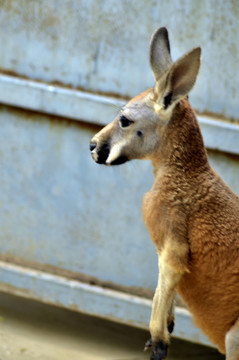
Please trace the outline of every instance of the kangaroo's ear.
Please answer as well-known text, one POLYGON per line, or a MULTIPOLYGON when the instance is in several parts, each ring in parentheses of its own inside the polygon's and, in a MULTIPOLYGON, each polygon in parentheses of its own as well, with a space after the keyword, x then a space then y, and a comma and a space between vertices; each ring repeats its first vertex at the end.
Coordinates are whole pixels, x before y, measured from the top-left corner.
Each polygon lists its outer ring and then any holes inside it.
POLYGON ((162 28, 157 29, 153 35, 152 36, 150 46, 150 64, 156 81, 157 81, 161 78, 164 73, 168 71, 172 64, 172 60, 170 54, 170 46, 167 29, 164 27, 160 27, 162 28))
POLYGON ((199 71, 201 60, 201 48, 197 47, 189 52, 178 60, 179 61, 175 62, 171 68, 162 80, 155 84, 157 88, 161 90, 161 101, 163 100, 164 106, 165 109, 170 105, 177 102, 186 96, 192 88, 196 80, 199 71), (163 99, 162 98, 163 93, 163 99))

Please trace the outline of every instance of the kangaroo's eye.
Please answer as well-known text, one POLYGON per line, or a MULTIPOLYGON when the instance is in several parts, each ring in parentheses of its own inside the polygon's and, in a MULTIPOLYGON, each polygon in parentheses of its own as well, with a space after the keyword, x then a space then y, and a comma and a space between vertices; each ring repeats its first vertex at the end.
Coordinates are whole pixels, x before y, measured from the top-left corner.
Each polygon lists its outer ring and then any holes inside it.
POLYGON ((120 119, 120 123, 121 127, 124 127, 122 128, 127 127, 129 126, 134 122, 128 119, 124 116, 121 116, 120 119))

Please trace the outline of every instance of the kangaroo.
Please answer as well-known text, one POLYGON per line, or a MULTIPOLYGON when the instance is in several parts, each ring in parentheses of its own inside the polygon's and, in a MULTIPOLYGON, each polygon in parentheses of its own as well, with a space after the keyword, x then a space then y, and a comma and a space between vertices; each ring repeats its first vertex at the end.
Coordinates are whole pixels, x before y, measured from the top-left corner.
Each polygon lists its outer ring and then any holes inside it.
POLYGON ((130 100, 120 111, 114 121, 106 126, 94 136, 90 143, 90 149, 93 160, 97 163, 110 166, 122 164, 133 159, 151 159, 155 179, 151 190, 144 195, 142 213, 159 258, 159 274, 158 283, 153 300, 151 317, 149 326, 151 338, 146 344, 146 348, 151 347, 151 360, 166 359, 170 337, 174 324, 174 300, 176 291, 180 295, 191 312, 196 324, 229 360, 239 360, 239 199, 210 166, 200 130, 195 114, 188 100, 188 94, 195 82, 200 68, 201 51, 200 47, 195 48, 173 63, 171 57, 167 28, 160 28, 153 34, 150 45, 150 63, 155 79, 155 86, 130 100))

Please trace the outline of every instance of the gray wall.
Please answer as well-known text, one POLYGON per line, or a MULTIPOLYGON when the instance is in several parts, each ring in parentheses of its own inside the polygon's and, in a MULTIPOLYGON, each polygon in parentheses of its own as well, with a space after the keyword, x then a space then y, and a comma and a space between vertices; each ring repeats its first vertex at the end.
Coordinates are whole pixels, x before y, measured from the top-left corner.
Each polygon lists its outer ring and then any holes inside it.
MULTIPOLYGON (((239 54, 238 46, 239 32, 239 2, 217 0, 181 1, 110 1, 84 0, 46 1, 9 0, 0 2, 0 103, 0 179, 1 183, 0 200, 0 289, 102 316, 141 326, 147 326, 148 318, 142 320, 136 311, 135 318, 130 320, 127 311, 120 313, 119 307, 124 304, 139 304, 138 300, 114 293, 120 305, 113 303, 111 315, 106 315, 104 305, 93 311, 89 306, 90 301, 101 302, 94 296, 79 303, 78 293, 74 290, 81 282, 95 284, 129 293, 151 296, 157 281, 157 256, 141 217, 141 200, 145 191, 150 188, 153 180, 150 163, 136 161, 116 169, 97 166, 91 159, 88 148, 89 140, 100 126, 111 121, 126 99, 154 85, 148 61, 148 50, 151 34, 159 26, 168 26, 171 42, 172 56, 175 60, 193 47, 201 45, 203 53, 203 62, 197 83, 190 96, 191 103, 201 114, 199 118, 211 162, 229 185, 239 194, 239 128, 238 124, 239 54), (59 275, 65 278, 64 292, 59 295, 59 275), (39 278, 46 286, 41 293, 41 287, 38 283, 39 278), (80 283, 70 283, 71 279, 77 279, 80 283), (50 275, 55 277, 44 277, 43 273, 50 275)), ((181 329, 180 336, 192 339, 192 323, 188 334, 181 329)), ((104 292, 108 300, 114 295, 104 292)))

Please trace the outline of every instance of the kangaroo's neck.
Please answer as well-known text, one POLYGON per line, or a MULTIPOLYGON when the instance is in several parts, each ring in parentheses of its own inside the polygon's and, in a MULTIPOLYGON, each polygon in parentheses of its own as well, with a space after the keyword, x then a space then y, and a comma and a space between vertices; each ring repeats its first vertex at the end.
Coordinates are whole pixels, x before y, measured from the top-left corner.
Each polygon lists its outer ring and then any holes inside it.
POLYGON ((198 175, 202 172, 209 168, 208 157, 203 142, 203 140, 199 126, 194 112, 187 99, 180 102, 176 107, 174 111, 171 119, 164 131, 158 153, 156 155, 152 160, 155 177, 162 167, 169 169, 178 176, 183 173, 191 177, 198 175))

